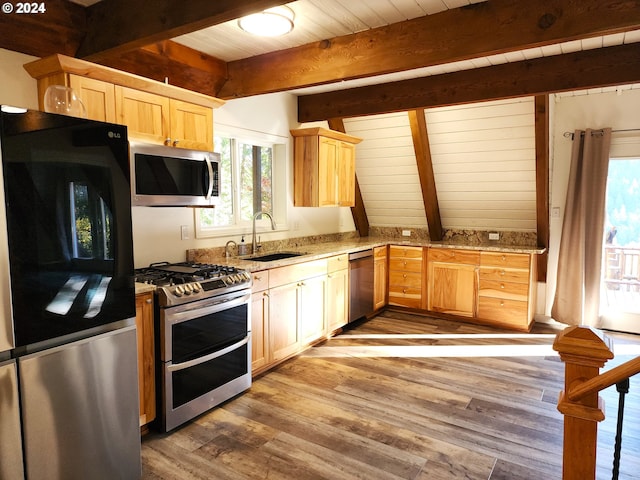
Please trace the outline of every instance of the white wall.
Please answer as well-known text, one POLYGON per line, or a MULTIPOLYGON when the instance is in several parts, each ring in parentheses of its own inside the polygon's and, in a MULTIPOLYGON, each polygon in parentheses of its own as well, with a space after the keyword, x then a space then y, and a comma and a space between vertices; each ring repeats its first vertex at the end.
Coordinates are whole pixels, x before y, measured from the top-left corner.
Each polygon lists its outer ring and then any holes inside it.
POLYGON ((0 86, 0 104, 4 104, 33 109, 38 109, 37 86, 37 82, 24 70, 23 65, 27 63, 38 59, 35 57, 29 56, 4 49, 0 49, 0 86))
MULTIPOLYGON (((546 290, 546 314, 549 315, 555 292, 555 280, 560 239, 568 182, 572 141, 563 136, 564 132, 572 132, 577 129, 595 128, 594 129, 610 127, 614 130, 640 129, 640 89, 620 91, 622 93, 612 92, 556 98, 553 108, 552 136, 550 140, 552 144, 551 170, 550 174, 551 182, 550 195, 551 213, 555 207, 559 209, 560 217, 550 219, 550 235, 548 275, 546 290)), ((612 133, 612 156, 624 154, 628 155, 632 154, 629 147, 628 137, 640 137, 640 132, 612 133)), ((640 155, 640 151, 636 151, 634 155, 640 155)))

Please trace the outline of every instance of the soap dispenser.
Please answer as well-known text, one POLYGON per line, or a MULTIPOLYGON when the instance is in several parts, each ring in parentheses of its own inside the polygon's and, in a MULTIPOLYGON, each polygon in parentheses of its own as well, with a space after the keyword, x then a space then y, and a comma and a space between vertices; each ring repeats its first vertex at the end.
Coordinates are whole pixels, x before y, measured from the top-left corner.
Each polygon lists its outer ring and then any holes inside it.
POLYGON ((248 246, 245 242, 244 234, 241 239, 241 241, 238 247, 238 255, 241 256, 246 255, 248 252, 248 246))

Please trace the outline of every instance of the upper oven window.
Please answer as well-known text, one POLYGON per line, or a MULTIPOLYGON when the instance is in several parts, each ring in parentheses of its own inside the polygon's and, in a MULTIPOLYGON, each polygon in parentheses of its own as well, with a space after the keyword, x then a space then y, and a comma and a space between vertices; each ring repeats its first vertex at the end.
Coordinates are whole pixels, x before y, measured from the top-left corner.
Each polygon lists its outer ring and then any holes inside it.
POLYGON ((171 326, 172 338, 171 344, 172 350, 172 359, 173 365, 197 358, 225 347, 241 340, 247 336, 249 330, 248 323, 248 302, 243 304, 202 316, 197 317, 197 311, 193 311, 195 318, 171 326))

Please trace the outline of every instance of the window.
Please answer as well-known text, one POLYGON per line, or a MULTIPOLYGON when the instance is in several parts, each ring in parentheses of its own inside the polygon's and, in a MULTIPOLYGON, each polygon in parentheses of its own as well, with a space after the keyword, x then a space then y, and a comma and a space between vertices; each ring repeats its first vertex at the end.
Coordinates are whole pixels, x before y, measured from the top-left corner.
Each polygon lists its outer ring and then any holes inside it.
POLYGON ((246 233, 250 227, 255 213, 262 211, 272 213, 277 223, 281 226, 285 223, 284 188, 278 190, 277 185, 285 185, 278 178, 283 178, 285 161, 285 145, 245 138, 241 136, 221 135, 214 138, 214 150, 220 154, 220 203, 213 208, 204 208, 196 210, 196 233, 198 237, 206 237, 236 233, 246 233))

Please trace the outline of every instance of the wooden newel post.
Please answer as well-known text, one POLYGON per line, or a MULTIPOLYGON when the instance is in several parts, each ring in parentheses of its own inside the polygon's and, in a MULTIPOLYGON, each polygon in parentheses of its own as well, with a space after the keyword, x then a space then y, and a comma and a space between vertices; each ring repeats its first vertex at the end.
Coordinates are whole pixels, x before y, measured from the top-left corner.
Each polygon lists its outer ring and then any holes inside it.
POLYGON ((601 332, 590 327, 580 326, 572 326, 567 328, 556 337, 553 347, 559 354, 561 359, 565 364, 565 382, 564 389, 559 395, 558 409, 564 416, 563 475, 563 480, 595 480, 596 473, 597 422, 604 420, 604 402, 596 392, 576 401, 569 400, 569 392, 583 382, 599 375, 599 370, 613 355, 610 339, 601 332))

